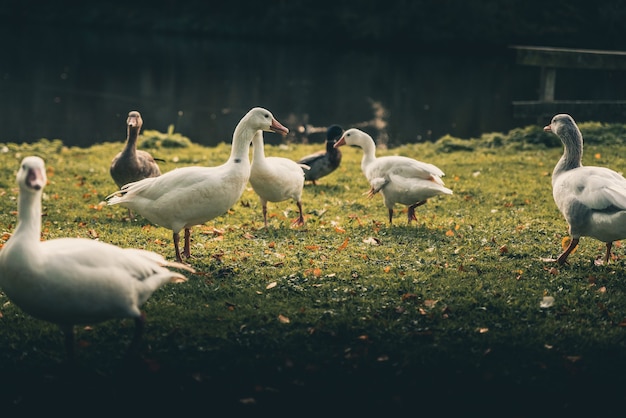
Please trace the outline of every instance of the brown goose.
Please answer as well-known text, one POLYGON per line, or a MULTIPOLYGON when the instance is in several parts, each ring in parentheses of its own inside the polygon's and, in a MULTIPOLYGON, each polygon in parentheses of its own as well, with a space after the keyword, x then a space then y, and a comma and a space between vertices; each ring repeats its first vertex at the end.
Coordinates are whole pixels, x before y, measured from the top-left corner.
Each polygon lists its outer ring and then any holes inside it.
MULTIPOLYGON (((110 167, 110 173, 113 179, 119 188, 126 184, 150 177, 156 177, 162 174, 157 163, 150 153, 137 149, 137 139, 141 130, 143 122, 141 115, 138 111, 132 111, 128 113, 127 124, 127 136, 124 149, 113 158, 110 167)), ((129 208, 129 217, 133 218, 132 212, 129 208)))

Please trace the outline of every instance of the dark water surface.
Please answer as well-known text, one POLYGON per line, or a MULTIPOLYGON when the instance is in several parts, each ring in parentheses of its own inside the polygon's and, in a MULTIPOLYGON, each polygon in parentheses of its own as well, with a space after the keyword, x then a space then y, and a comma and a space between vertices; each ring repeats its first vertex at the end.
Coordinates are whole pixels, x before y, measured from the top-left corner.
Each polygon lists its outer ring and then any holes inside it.
POLYGON ((235 124, 251 107, 262 106, 268 109, 302 141, 298 128, 307 125, 310 142, 323 141, 323 135, 315 130, 337 122, 346 128, 360 126, 380 141, 390 145, 436 139, 446 134, 467 138, 486 132, 505 131, 534 122, 513 119, 512 100, 531 100, 537 97, 539 69, 517 65, 510 49, 483 51, 422 51, 408 47, 403 50, 320 48, 313 45, 296 46, 292 45, 227 41, 151 34, 58 30, 46 28, 1 29, 0 92, 1 142, 31 142, 40 138, 61 139, 66 145, 87 146, 95 143, 125 140, 125 119, 129 110, 139 110, 143 116, 145 129, 167 130, 169 124, 196 143, 207 145, 230 141, 235 124))

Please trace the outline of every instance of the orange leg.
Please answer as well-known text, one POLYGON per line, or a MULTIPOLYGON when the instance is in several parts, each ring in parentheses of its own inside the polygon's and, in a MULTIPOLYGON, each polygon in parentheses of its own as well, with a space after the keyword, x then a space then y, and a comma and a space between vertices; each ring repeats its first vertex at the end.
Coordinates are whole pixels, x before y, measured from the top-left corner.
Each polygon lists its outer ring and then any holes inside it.
POLYGON ((408 223, 410 224, 413 220, 417 221, 417 219, 415 213, 415 208, 424 204, 428 202, 425 200, 416 203, 408 207, 408 223))
POLYGON ((303 214, 302 205, 300 201, 298 201, 297 204, 299 212, 299 214, 298 218, 295 219, 292 224, 297 226, 301 226, 305 224, 303 214))
POLYGON ((561 265, 565 263, 570 253, 575 249, 579 242, 579 238, 573 238, 570 242, 570 243, 567 249, 557 258, 557 262, 561 265))

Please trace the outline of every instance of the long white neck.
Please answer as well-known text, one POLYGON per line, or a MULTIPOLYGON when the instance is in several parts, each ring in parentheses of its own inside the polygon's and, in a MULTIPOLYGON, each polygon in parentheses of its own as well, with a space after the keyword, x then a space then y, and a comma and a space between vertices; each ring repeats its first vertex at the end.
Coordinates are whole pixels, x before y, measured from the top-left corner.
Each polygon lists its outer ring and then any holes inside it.
MULTIPOLYGON (((29 242, 39 242, 41 233, 41 197, 42 191, 35 192, 25 191, 21 190, 19 195, 18 206, 18 224, 13 235, 20 237, 20 240, 25 240, 29 242)), ((11 244, 11 239, 8 240, 7 245, 11 244)))
POLYGON ((263 132, 259 130, 254 135, 252 140, 253 154, 253 164, 258 164, 262 163, 265 159, 264 147, 263 136, 263 132))
POLYGON ((256 131, 246 127, 242 120, 237 126, 234 131, 231 152, 228 162, 241 163, 248 166, 250 165, 249 156, 250 143, 256 131))
POLYGON ((375 151, 376 153, 376 148, 373 139, 369 138, 369 140, 360 145, 363 151, 363 155, 361 163, 361 170, 365 173, 367 166, 376 160, 375 151))

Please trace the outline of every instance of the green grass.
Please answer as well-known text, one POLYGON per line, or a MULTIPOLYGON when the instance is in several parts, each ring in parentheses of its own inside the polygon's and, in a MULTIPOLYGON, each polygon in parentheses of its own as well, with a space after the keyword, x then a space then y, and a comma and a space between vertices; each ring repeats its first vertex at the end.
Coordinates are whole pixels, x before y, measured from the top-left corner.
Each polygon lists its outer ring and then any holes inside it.
MULTIPOLYGON (((139 391, 158 412, 206 404, 208 413, 219 406, 233 413, 285 408, 301 415, 319 410, 327 414, 343 410, 362 413, 401 411, 447 415, 452 411, 476 411, 493 416, 551 416, 557 414, 597 413, 617 404, 624 394, 626 295, 624 250, 618 246, 609 266, 595 266, 593 260, 604 253, 604 244, 586 237, 564 267, 541 260, 559 255, 568 230, 551 197, 551 172, 563 149, 536 126, 503 134, 488 134, 470 141, 447 137, 437 142, 377 151, 379 155, 401 154, 433 163, 446 171, 445 181, 455 195, 432 199, 417 210, 418 222, 407 227, 406 208, 398 206, 393 226, 389 226, 381 196, 366 199, 367 184, 360 171, 361 150, 343 147, 344 158, 340 169, 303 192, 306 227, 290 228, 297 211, 294 202, 269 203, 270 229, 264 229, 259 201, 250 187, 229 213, 192 230, 192 266, 198 271, 185 283, 162 287, 144 306, 148 322, 140 364, 127 365, 122 356, 132 334, 132 321, 111 321, 77 329, 79 372, 65 374, 62 337, 56 326, 28 317, 0 292, 0 406, 26 411, 44 404, 60 405, 70 392, 75 404, 91 406, 104 398, 129 401, 139 391), (540 307, 543 296, 555 297, 552 307, 540 307)), ((9 238, 16 224, 16 170, 23 156, 39 155, 48 163, 49 183, 45 190, 42 240, 68 236, 92 238, 122 246, 146 248, 174 259, 171 231, 151 224, 140 216, 128 222, 125 208, 103 205, 104 197, 117 189, 107 171, 112 157, 121 149, 122 143, 97 144, 87 149, 64 147, 60 141, 42 140, 33 144, 0 144, 0 244, 9 238)), ((581 124, 592 133, 585 149, 584 164, 626 168, 622 125, 581 124)), ((208 148, 197 145, 169 148, 157 144, 150 152, 161 159, 162 172, 188 165, 219 165, 228 158, 230 144, 208 148)), ((266 146, 266 154, 296 159, 321 148, 317 145, 266 146)))

